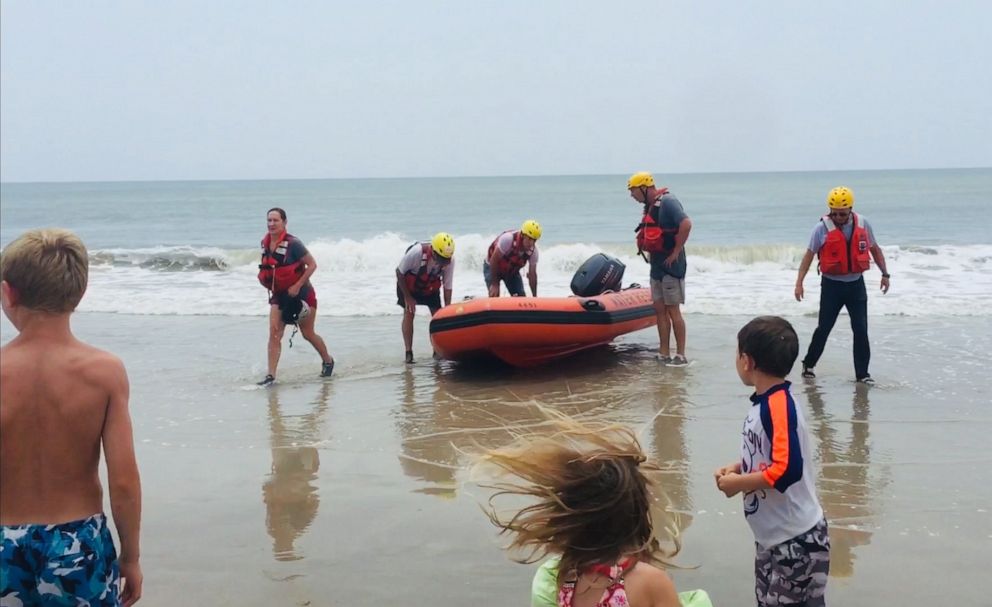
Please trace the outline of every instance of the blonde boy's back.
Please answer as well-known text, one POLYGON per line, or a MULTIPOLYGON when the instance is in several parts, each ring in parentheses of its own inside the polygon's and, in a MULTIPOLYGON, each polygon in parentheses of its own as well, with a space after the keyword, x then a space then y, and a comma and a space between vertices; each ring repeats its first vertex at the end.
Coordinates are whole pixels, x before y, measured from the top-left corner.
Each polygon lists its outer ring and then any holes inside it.
POLYGON ((17 604, 41 604, 52 594, 84 604, 115 604, 123 577, 123 604, 132 605, 141 595, 142 581, 139 546, 141 493, 128 409, 129 389, 126 371, 119 358, 77 340, 71 332, 69 318, 87 289, 88 254, 80 239, 67 230, 49 229, 28 231, 0 252, 0 300, 4 312, 19 334, 0 350, 0 566, 0 595, 17 604), (111 506, 121 545, 119 560, 103 509, 103 491, 99 475, 101 447, 106 459, 111 506))
POLYGON ((57 523, 82 519, 103 511, 103 496, 98 473, 103 433, 112 392, 126 386, 127 380, 123 365, 117 357, 87 345, 67 335, 65 340, 15 341, 3 348, 0 368, 0 524, 57 523))

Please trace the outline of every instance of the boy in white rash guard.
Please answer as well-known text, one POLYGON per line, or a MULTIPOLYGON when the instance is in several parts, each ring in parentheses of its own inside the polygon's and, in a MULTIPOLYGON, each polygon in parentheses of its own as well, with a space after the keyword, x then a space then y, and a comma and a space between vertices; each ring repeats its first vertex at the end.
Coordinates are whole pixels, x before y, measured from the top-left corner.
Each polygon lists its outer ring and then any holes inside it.
POLYGON ((743 491, 744 513, 756 540, 756 598, 758 606, 796 604, 814 607, 825 605, 825 592, 829 567, 829 539, 827 523, 816 494, 807 431, 802 409, 796 405, 785 377, 791 371, 799 351, 798 338, 791 324, 779 317, 767 316, 753 319, 738 332, 737 371, 744 384, 755 388, 749 412, 743 428, 741 460, 715 471, 717 487, 729 497, 743 491))

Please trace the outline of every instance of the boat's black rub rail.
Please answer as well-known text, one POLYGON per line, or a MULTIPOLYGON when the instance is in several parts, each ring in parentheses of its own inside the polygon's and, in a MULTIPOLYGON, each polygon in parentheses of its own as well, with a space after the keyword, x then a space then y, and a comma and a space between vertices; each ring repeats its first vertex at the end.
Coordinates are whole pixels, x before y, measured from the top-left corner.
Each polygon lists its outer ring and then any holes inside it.
POLYGON ((477 312, 441 319, 435 319, 430 322, 430 334, 451 330, 467 328, 487 324, 564 324, 587 325, 609 325, 653 316, 656 312, 651 304, 615 311, 590 311, 586 310, 570 311, 520 310, 490 310, 477 312))

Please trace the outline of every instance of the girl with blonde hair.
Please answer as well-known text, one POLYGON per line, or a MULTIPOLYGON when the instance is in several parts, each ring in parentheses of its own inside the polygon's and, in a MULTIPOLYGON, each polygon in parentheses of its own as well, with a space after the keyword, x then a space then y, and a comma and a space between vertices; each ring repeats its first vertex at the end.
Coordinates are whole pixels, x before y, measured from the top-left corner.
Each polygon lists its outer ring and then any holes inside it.
POLYGON ((524 555, 516 561, 530 564, 552 555, 539 569, 533 581, 532 605, 568 607, 675 607, 682 604, 709 605, 705 592, 685 593, 680 598, 665 569, 680 547, 676 517, 665 510, 668 503, 653 477, 661 470, 647 459, 633 430, 622 426, 603 422, 583 423, 542 407, 552 431, 521 435, 510 445, 485 452, 476 466, 476 474, 496 477, 482 486, 495 490, 485 510, 492 523, 511 539, 507 548, 524 555), (528 500, 529 504, 504 515, 495 505, 504 498, 528 500))

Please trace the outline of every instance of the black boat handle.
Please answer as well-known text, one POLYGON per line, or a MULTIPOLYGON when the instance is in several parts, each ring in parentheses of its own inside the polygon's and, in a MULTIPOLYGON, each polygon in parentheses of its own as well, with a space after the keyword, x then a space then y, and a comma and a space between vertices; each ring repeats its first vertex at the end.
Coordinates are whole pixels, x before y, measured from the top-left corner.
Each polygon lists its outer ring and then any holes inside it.
POLYGON ((584 309, 588 311, 605 311, 605 306, 600 301, 593 299, 587 299, 581 304, 584 309))

